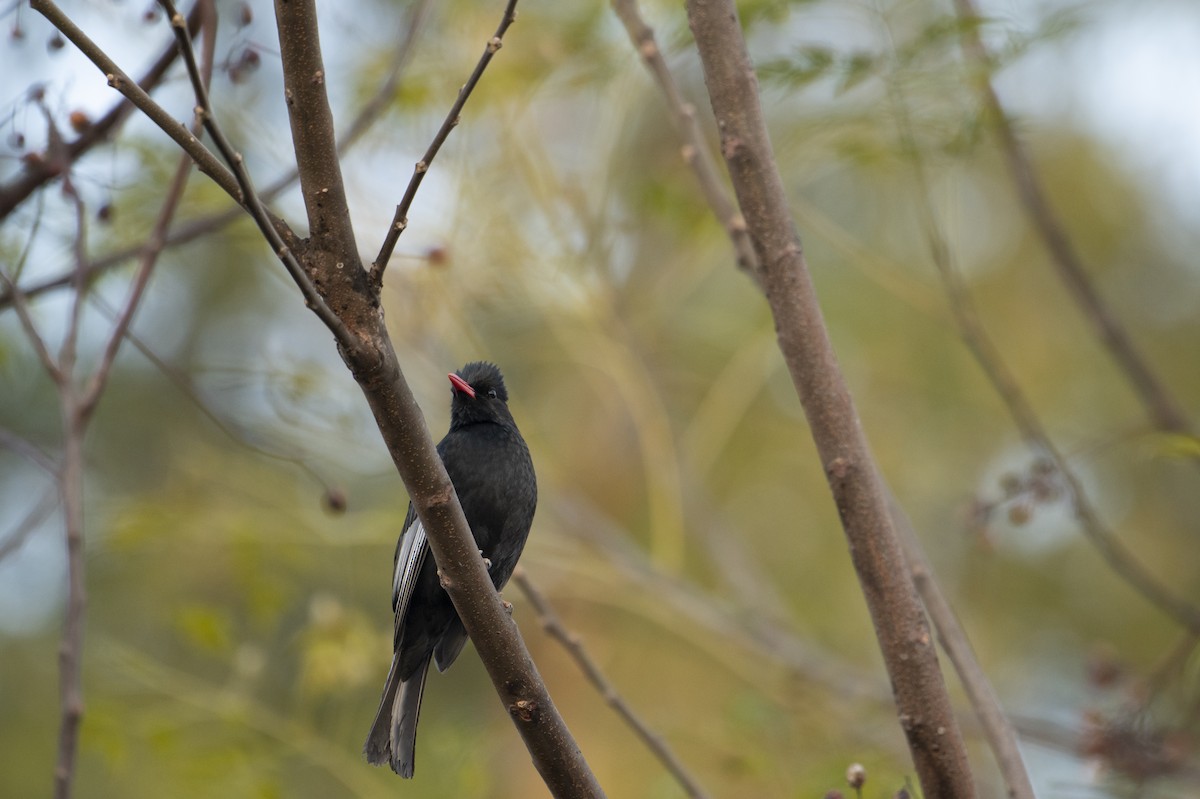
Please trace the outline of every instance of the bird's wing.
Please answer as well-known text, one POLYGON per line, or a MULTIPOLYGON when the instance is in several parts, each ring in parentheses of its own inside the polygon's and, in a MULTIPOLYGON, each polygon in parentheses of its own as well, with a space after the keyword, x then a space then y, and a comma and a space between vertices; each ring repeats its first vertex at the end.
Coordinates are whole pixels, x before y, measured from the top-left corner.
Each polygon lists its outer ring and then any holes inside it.
POLYGON ((393 584, 393 607, 395 614, 395 644, 399 644, 401 627, 406 616, 408 607, 414 591, 421 568, 429 552, 429 548, 424 527, 418 516, 410 511, 410 521, 400 539, 397 550, 393 584))

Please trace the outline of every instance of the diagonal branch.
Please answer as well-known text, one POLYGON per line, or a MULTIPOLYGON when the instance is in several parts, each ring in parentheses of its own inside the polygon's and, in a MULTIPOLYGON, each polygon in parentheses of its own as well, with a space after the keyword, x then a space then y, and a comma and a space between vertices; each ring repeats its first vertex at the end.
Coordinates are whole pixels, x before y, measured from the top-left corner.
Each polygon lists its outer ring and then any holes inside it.
POLYGON ((922 607, 906 568, 881 479, 832 348, 807 267, 765 125, 755 75, 732 0, 688 0, 686 12, 699 52, 727 167, 759 261, 768 302, 775 321, 779 345, 804 410, 835 501, 892 686, 900 719, 926 799, 968 799, 976 794, 962 737, 953 712, 922 607))
POLYGON ((369 281, 375 292, 380 290, 385 270, 400 236, 408 225, 408 212, 418 189, 433 160, 452 130, 459 123, 461 111, 469 97, 495 53, 501 48, 504 35, 516 18, 515 8, 517 0, 508 0, 503 16, 494 34, 488 42, 474 70, 459 92, 455 101, 438 131, 422 158, 415 164, 413 174, 400 202, 379 253, 370 268, 369 281))
POLYGON ((666 100, 676 130, 683 142, 681 150, 684 159, 694 171, 706 201, 731 240, 736 253, 738 266, 745 271, 761 286, 758 259, 747 231, 745 220, 731 199, 722 181, 698 122, 694 105, 686 101, 664 58, 653 31, 641 16, 637 0, 612 0, 612 7, 622 22, 633 44, 666 100))
MULTIPOLYGON (((991 686, 971 647, 969 640, 934 577, 916 534, 903 509, 888 489, 892 517, 917 589, 943 648, 956 671, 988 740, 1013 799, 1033 799, 1028 775, 1016 743, 1015 735, 991 686)), ((614 9, 623 21, 633 43, 656 80, 668 105, 673 111, 685 149, 698 148, 698 157, 690 160, 711 208, 719 220, 732 219, 732 205, 723 186, 715 179, 711 161, 699 135, 694 113, 687 113, 691 106, 685 102, 656 42, 654 33, 641 17, 636 0, 613 0, 614 9)), ((757 259, 742 221, 742 225, 726 224, 726 230, 739 254, 739 264, 757 279, 757 259)))
POLYGON ((63 372, 50 352, 30 313, 25 293, 4 270, 0 268, 0 281, 6 286, 18 319, 38 358, 46 372, 56 384, 61 385, 65 378, 63 372))
MULTIPOLYGON (((441 580, 542 779, 554 797, 603 797, 603 792, 558 711, 518 631, 490 579, 459 502, 420 409, 406 381, 380 309, 378 286, 370 284, 353 247, 352 231, 338 225, 346 209, 334 208, 325 216, 320 184, 310 183, 303 193, 315 226, 313 246, 306 251, 306 265, 353 335, 338 340, 340 354, 361 388, 414 507, 424 525, 441 580)), ((325 73, 320 56, 315 4, 312 0, 276 0, 276 13, 288 106, 302 182, 319 178, 323 170, 305 162, 304 151, 337 160, 328 108, 305 108, 299 100, 328 106, 324 90, 325 73), (311 119, 324 120, 315 130, 298 130, 311 119)))
POLYGON ((247 209, 260 231, 303 294, 306 304, 341 342, 349 338, 349 334, 340 318, 331 310, 317 290, 278 229, 283 224, 269 215, 255 190, 242 156, 232 146, 216 121, 205 84, 197 65, 184 18, 175 9, 172 0, 160 0, 174 32, 196 95, 197 105, 196 114, 231 169, 239 190, 241 204, 247 209))
POLYGON ((904 150, 910 154, 918 193, 917 210, 924 226, 931 258, 940 278, 961 338, 1007 409, 1022 437, 1030 448, 1048 458, 1066 485, 1074 510, 1085 536, 1113 571, 1149 602, 1180 625, 1195 634, 1200 634, 1200 607, 1182 598, 1160 582, 1105 524, 1092 504, 1062 451, 1058 448, 996 346, 984 328, 964 280, 955 266, 946 241, 929 200, 931 193, 923 162, 919 156, 905 108, 892 91, 892 97, 904 150))
POLYGON ((1041 237, 1060 277, 1100 339, 1138 396, 1156 427, 1166 432, 1191 433, 1191 425, 1185 413, 1133 342, 1132 337, 1096 290, 1081 259, 1056 212, 1052 208, 1026 150, 1016 133, 992 85, 989 72, 992 59, 979 34, 979 15, 972 0, 954 0, 955 9, 963 24, 959 25, 963 49, 976 68, 978 87, 986 114, 998 138, 1019 198, 1034 228, 1041 237))
POLYGON ((586 650, 578 636, 567 629, 544 595, 536 588, 522 567, 518 567, 511 579, 521 590, 534 608, 546 633, 561 644, 602 697, 625 722, 679 784, 686 795, 695 799, 705 799, 709 795, 671 749, 664 739, 647 725, 618 692, 586 650))
MULTIPOLYGON (((166 244, 166 237, 180 204, 191 171, 192 161, 185 152, 181 157, 162 204, 161 209, 148 239, 144 242, 139 265, 123 309, 117 316, 97 365, 80 398, 80 412, 86 420, 94 410, 105 387, 113 364, 134 316, 139 306, 150 277, 166 244)), ((202 85, 211 85, 215 57, 216 37, 216 11, 211 0, 200 0, 193 9, 193 16, 203 20, 204 38, 203 66, 200 70, 202 85)), ((200 132, 198 121, 193 121, 192 134, 198 136, 200 132)), ((86 286, 80 286, 80 294, 84 293, 86 286)))
POLYGON ((25 516, 0 543, 0 561, 20 548, 28 538, 58 507, 58 493, 55 486, 51 486, 45 492, 40 500, 27 512, 25 516))
POLYGON ((19 455, 52 477, 58 475, 58 467, 50 456, 39 447, 17 434, 4 428, 0 428, 0 446, 10 450, 19 455))
POLYGON ((1016 733, 1005 713, 991 684, 981 667, 968 637, 950 603, 940 588, 916 532, 903 508, 889 490, 889 499, 892 515, 914 583, 937 633, 939 644, 952 664, 983 731, 1006 785, 1008 799, 1036 799, 1033 787, 1018 745, 1016 733))

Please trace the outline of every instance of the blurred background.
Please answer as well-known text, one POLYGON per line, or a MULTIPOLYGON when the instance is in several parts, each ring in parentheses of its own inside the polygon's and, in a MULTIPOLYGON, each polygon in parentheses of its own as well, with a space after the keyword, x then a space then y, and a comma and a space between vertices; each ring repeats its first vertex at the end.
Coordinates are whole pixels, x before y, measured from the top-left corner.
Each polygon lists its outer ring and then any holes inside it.
MULTIPOLYGON (((697 189, 662 99, 606 4, 526 4, 422 187, 387 275, 383 304, 402 364, 436 440, 448 426, 447 371, 481 357, 500 364, 538 471, 541 501, 522 567, 629 702, 715 797, 819 797, 844 785, 849 763, 867 767, 866 797, 891 797, 914 777, 845 542, 765 305, 697 189)), ((1000 352, 1106 522, 1159 581, 1198 602, 1196 441, 1157 433, 1059 281, 1026 217, 982 112, 949 3, 756 1, 739 4, 782 170, 834 343, 880 467, 913 523, 1003 703, 1016 721, 1040 797, 1195 796, 1199 661, 1181 630, 1114 575, 1080 533, 1060 483, 1046 477, 956 331, 920 219, 929 208, 1000 352)), ((392 551, 408 500, 360 395, 332 343, 246 218, 165 251, 86 441, 87 623, 78 797, 546 796, 546 792, 474 653, 429 680, 412 785, 365 765, 360 753, 390 658, 392 551)), ((980 32, 996 54, 995 84, 1099 290, 1193 420, 1200 410, 1200 110, 1200 8, 1188 1, 985 2, 980 32)), ((0 448, 0 536, 21 536, 0 563, 0 796, 44 796, 51 782, 59 718, 57 660, 67 568, 54 481, 10 449, 0 448)), ((500 18, 501 4, 435 3, 398 88, 343 162, 360 250, 372 260, 413 168, 500 18)), ((8 183, 47 142, 47 114, 65 131, 99 117, 115 101, 102 76, 20 3, 0 15, 0 179, 8 183)), ((261 187, 286 173, 291 157, 271 5, 222 2, 214 107, 261 187)), ((550 690, 609 797, 679 797, 683 791, 609 709, 512 585, 504 592, 550 690)), ((86 251, 96 259, 145 240, 179 153, 155 127, 136 117, 72 171, 88 213, 86 251)), ((321 8, 328 84, 341 130, 379 90, 408 24, 409 4, 363 0, 321 8)), ((0 313, 0 426, 57 457, 62 441, 57 395, 9 306, 0 313)), ((0 266, 27 286, 71 270, 77 222, 55 183, 11 213, 0 229, 0 266)), ((169 43, 167 23, 145 3, 79 0, 63 8, 134 76, 169 43)), ((702 77, 681 5, 648 1, 642 10, 715 145, 702 77)), ((133 275, 127 263, 97 279, 83 318, 82 362, 93 363, 133 275)), ((985 797, 1004 790, 953 675, 948 673, 985 797)), ((224 211, 231 202, 195 173, 175 229, 224 211)), ((71 292, 39 294, 33 316, 53 345, 66 328, 71 292)), ((155 96, 182 121, 191 118, 190 89, 178 64, 155 96)), ((272 206, 303 233, 304 213, 293 185, 272 206)))

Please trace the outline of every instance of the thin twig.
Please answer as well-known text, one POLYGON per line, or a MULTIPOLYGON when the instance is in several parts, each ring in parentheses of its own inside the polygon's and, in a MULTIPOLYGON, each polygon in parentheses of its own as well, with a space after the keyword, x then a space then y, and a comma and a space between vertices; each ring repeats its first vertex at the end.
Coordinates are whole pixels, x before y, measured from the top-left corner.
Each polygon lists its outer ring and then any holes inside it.
POLYGON ((252 181, 241 154, 234 149, 216 120, 201 73, 197 65, 185 20, 176 10, 172 0, 158 0, 166 13, 187 68, 197 100, 196 114, 231 170, 236 181, 243 206, 248 210, 262 234, 301 291, 307 305, 340 341, 347 341, 350 335, 341 319, 328 307, 292 251, 285 243, 273 219, 268 214, 253 186, 252 181))
POLYGON ((955 9, 962 23, 958 26, 964 51, 976 68, 978 87, 987 116, 997 135, 1019 198, 1034 228, 1041 237, 1060 277, 1092 326, 1101 341, 1138 395, 1154 424, 1161 430, 1177 433, 1190 433, 1192 428, 1187 416, 1133 342, 1132 338, 1093 285, 1086 268, 1064 226, 1051 206, 1023 143, 1017 135, 990 80, 992 58, 979 34, 981 18, 972 0, 954 0, 955 9))
POLYGON ((50 486, 39 501, 26 514, 23 518, 0 544, 0 561, 17 550, 22 546, 29 536, 57 508, 57 491, 55 486, 50 486))
MULTIPOLYGON (((123 336, 138 307, 151 272, 161 251, 163 235, 177 208, 190 170, 190 158, 184 153, 150 243, 146 245, 144 257, 123 311, 119 316, 96 369, 86 388, 81 391, 73 381, 79 331, 87 289, 86 217, 83 203, 66 175, 64 184, 77 210, 77 231, 74 244, 76 272, 73 282, 75 294, 59 360, 63 376, 59 386, 64 451, 59 483, 62 500, 67 553, 68 585, 65 619, 60 652, 60 674, 61 716, 58 753, 55 771, 55 795, 60 799, 70 797, 75 775, 79 733, 83 712, 82 668, 84 625, 87 604, 84 550, 83 440, 90 416, 99 400, 123 336)), ((215 16, 209 2, 206 9, 206 78, 211 78, 215 31, 215 16)))
POLYGON ((463 107, 496 52, 501 48, 504 35, 516 18, 515 7, 518 0, 508 0, 503 16, 495 32, 488 42, 474 70, 459 92, 455 101, 438 131, 422 158, 415 164, 413 174, 402 198, 396 209, 393 219, 379 253, 370 268, 369 283, 377 293, 381 288, 385 269, 400 236, 408 225, 408 212, 418 189, 433 160, 453 129, 458 124, 463 107))
POLYGON ((0 280, 7 286, 9 295, 21 325, 44 369, 56 385, 60 385, 64 379, 63 373, 47 346, 30 314, 24 293, 8 275, 4 270, 0 269, 0 280))
MULTIPOLYGON (((126 340, 136 349, 175 386, 193 406, 232 442, 264 457, 294 465, 310 477, 325 490, 332 490, 332 485, 301 457, 273 451, 252 441, 217 414, 202 398, 198 387, 189 375, 168 363, 144 340, 131 329, 127 329, 124 334, 126 340)), ((91 300, 101 312, 116 320, 119 313, 96 295, 92 295, 91 300)))
POLYGON ((730 197, 697 119, 695 106, 685 100, 682 92, 663 56, 654 32, 641 15, 637 0, 612 0, 612 7, 624 26, 631 41, 662 92, 669 108, 676 130, 682 141, 681 153, 686 163, 693 169, 706 201, 729 237, 736 253, 738 266, 749 274, 761 286, 761 278, 758 272, 758 258, 748 234, 745 220, 730 197))
POLYGON ((586 650, 579 636, 567 630, 545 596, 535 587, 523 568, 518 566, 512 576, 512 581, 521 589, 535 610, 545 632, 560 643, 605 701, 625 722, 679 784, 687 795, 696 799, 704 799, 709 795, 674 753, 664 739, 650 728, 637 714, 607 678, 586 650))
POLYGON ((432 0, 420 0, 412 7, 397 46, 386 78, 373 95, 363 106, 337 141, 338 152, 342 155, 360 139, 388 108, 392 106, 421 31, 428 16, 432 0))
POLYGON ((18 454, 51 476, 58 476, 58 467, 48 454, 31 442, 11 431, 0 427, 0 445, 18 454))
MULTIPOLYGON (((192 166, 191 158, 183 152, 157 218, 148 239, 144 242, 139 266, 123 309, 116 319, 99 361, 80 398, 80 412, 88 418, 97 404, 105 386, 117 353, 139 305, 151 275, 165 246, 166 237, 180 204, 192 166)), ((204 86, 211 85, 216 45, 216 12, 211 0, 200 0, 193 11, 202 10, 205 34, 201 80, 204 86)), ((193 121, 193 135, 200 135, 198 122, 193 121)))
POLYGON ((59 652, 59 671, 61 706, 58 752, 55 770, 55 798, 69 799, 74 778, 80 726, 83 714, 82 669, 84 625, 86 606, 86 585, 84 547, 83 468, 83 445, 84 431, 75 396, 75 388, 68 376, 60 387, 60 403, 64 435, 62 468, 59 483, 64 520, 67 560, 67 593, 64 624, 59 652))
POLYGON ((1065 483, 1077 518, 1086 537, 1113 571, 1154 606, 1192 633, 1200 634, 1200 608, 1177 595, 1163 584, 1126 548, 1101 519, 1063 453, 1057 447, 995 345, 984 329, 970 294, 950 255, 949 248, 931 204, 929 183, 902 100, 896 97, 894 87, 891 94, 903 150, 910 154, 918 196, 917 209, 924 227, 932 261, 942 281, 954 320, 964 343, 1004 404, 1027 445, 1048 458, 1065 483))
POLYGON ((63 513, 67 560, 67 592, 64 623, 59 653, 59 672, 61 713, 58 750, 55 772, 55 799, 69 799, 74 781, 80 728, 84 711, 82 669, 84 641, 84 626, 87 604, 84 550, 83 443, 87 421, 81 410, 80 396, 74 381, 78 340, 86 290, 84 271, 87 260, 86 244, 86 215, 83 201, 66 174, 63 184, 76 209, 76 234, 73 245, 73 255, 76 266, 75 291, 58 361, 63 377, 58 387, 61 423, 63 434, 63 453, 59 484, 63 513))
POLYGON ((76 362, 78 338, 86 291, 85 279, 87 259, 87 215, 84 203, 72 184, 69 175, 64 175, 65 192, 73 205, 76 218, 76 230, 72 245, 75 275, 72 282, 73 294, 66 333, 63 338, 58 358, 58 363, 64 374, 65 382, 70 380, 73 374, 76 362))
POLYGON ((1018 745, 1016 734, 1002 707, 994 690, 975 654, 969 639, 950 603, 940 588, 916 532, 903 508, 888 490, 892 515, 914 583, 938 636, 939 643, 954 667, 1007 786, 1006 795, 1012 799, 1036 799, 1033 787, 1018 745))

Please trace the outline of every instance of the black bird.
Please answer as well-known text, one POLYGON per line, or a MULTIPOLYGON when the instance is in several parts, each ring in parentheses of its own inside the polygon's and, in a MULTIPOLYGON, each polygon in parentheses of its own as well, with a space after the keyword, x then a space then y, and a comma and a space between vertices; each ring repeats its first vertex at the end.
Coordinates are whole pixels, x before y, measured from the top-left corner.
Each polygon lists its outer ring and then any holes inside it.
MULTIPOLYGON (((448 376, 452 386, 450 430, 436 447, 457 493, 478 548, 489 563, 488 571, 497 591, 507 583, 525 544, 536 508, 536 479, 530 454, 507 406, 508 395, 500 370, 489 362, 472 362, 448 376)), ((377 714, 363 751, 372 765, 388 764, 401 777, 413 777, 416 730, 424 686, 431 657, 442 672, 454 662, 468 639, 467 633, 446 591, 441 587, 422 525, 410 501, 403 531, 396 548, 392 601, 395 616, 394 655, 377 714)))

